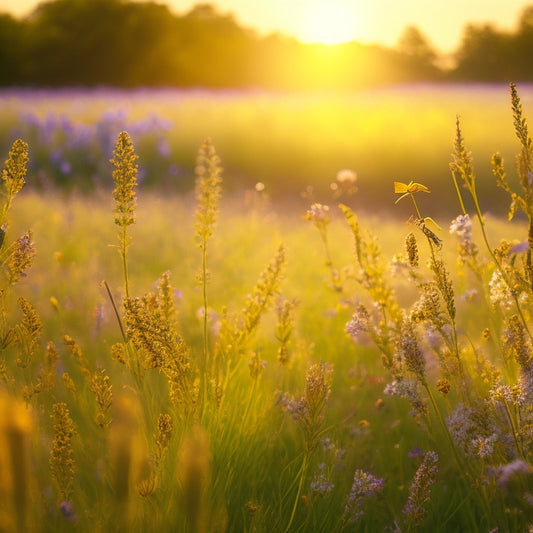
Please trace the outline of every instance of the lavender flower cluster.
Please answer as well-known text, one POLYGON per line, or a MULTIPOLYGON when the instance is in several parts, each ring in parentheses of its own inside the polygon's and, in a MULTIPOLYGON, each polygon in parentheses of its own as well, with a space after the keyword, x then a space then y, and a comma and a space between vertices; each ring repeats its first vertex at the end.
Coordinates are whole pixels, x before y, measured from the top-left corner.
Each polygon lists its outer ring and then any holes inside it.
POLYGON ((164 176, 172 177, 179 175, 180 170, 171 160, 172 151, 166 134, 174 127, 170 120, 152 113, 143 118, 131 119, 123 108, 104 111, 94 123, 84 123, 67 115, 51 112, 44 115, 29 111, 20 113, 17 124, 10 133, 10 137, 27 139, 32 149, 29 169, 41 185, 46 186, 75 187, 87 189, 106 182, 109 174, 108 161, 112 154, 115 141, 120 131, 128 131, 134 141, 142 162, 138 176, 140 182, 150 183, 164 176))

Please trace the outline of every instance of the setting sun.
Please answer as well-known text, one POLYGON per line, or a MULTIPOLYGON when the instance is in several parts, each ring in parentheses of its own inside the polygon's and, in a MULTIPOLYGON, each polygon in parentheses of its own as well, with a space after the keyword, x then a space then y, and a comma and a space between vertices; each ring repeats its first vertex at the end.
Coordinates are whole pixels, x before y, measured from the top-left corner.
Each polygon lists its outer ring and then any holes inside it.
POLYGON ((322 2, 314 2, 307 7, 301 22, 301 28, 299 35, 301 40, 312 43, 335 44, 356 40, 361 21, 353 5, 350 6, 324 1, 322 2))

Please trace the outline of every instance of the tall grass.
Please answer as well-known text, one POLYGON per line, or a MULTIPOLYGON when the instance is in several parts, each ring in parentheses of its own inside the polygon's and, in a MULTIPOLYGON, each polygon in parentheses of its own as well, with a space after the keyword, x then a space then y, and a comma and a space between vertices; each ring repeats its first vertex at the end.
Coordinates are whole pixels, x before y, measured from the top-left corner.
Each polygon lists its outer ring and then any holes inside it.
POLYGON ((0 305, 0 523, 5 531, 242 531, 246 532, 425 531, 530 531, 533 524, 531 302, 531 142, 517 89, 512 85, 512 120, 518 139, 518 180, 509 179, 501 155, 493 156, 492 170, 513 215, 524 210, 523 221, 500 221, 483 214, 464 118, 457 122, 449 187, 457 196, 457 215, 448 231, 437 227, 431 208, 435 193, 420 179, 388 185, 412 216, 405 226, 356 211, 355 173, 340 172, 332 192, 339 208, 316 202, 300 214, 272 210, 262 187, 255 188, 246 205, 224 195, 221 162, 209 139, 198 149, 196 196, 160 198, 138 192, 135 147, 126 131, 118 136, 109 170, 116 190, 91 198, 40 196, 24 190, 29 147, 20 139, 13 144, 3 171, 2 286, 0 305))

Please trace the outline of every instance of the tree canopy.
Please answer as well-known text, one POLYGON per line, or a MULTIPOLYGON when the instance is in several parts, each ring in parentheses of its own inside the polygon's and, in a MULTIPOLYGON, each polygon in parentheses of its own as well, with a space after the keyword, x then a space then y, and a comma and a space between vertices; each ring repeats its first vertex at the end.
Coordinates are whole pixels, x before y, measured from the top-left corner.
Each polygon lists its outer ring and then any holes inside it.
POLYGON ((49 0, 42 3, 28 16, 19 20, 7 14, 0 14, 0 86, 87 86, 104 85, 124 87, 150 86, 259 87, 274 89, 347 89, 380 84, 434 80, 516 81, 533 79, 533 65, 529 60, 533 47, 533 5, 524 10, 514 33, 501 32, 489 25, 470 25, 465 28, 462 41, 455 54, 455 65, 447 70, 439 66, 439 57, 426 37, 414 26, 407 27, 395 48, 352 42, 333 46, 301 43, 294 39, 277 34, 261 37, 255 32, 239 25, 232 15, 222 14, 209 4, 199 4, 184 15, 175 15, 164 5, 149 1, 111 0, 49 0))

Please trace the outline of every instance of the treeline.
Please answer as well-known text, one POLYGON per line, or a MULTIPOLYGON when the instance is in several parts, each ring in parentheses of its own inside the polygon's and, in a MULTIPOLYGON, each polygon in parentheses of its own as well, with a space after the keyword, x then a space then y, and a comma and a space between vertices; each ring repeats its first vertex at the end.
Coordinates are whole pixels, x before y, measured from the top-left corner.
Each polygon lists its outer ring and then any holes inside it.
POLYGON ((209 4, 200 4, 184 15, 176 16, 166 6, 151 2, 132 2, 128 0, 52 0, 41 4, 25 19, 17 19, 7 14, 0 14, 0 86, 95 86, 102 85, 122 87, 153 86, 204 87, 259 87, 271 89, 335 88, 344 89, 381 84, 421 81, 466 80, 486 81, 533 80, 533 63, 529 59, 533 50, 533 6, 525 9, 513 34, 502 33, 490 26, 467 26, 452 68, 443 66, 442 60, 417 28, 407 27, 396 48, 353 42, 335 46, 310 45, 276 34, 265 37, 239 25, 231 15, 222 14, 209 4))

